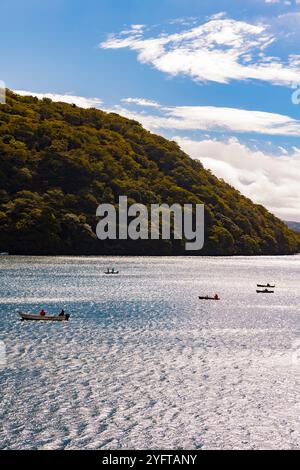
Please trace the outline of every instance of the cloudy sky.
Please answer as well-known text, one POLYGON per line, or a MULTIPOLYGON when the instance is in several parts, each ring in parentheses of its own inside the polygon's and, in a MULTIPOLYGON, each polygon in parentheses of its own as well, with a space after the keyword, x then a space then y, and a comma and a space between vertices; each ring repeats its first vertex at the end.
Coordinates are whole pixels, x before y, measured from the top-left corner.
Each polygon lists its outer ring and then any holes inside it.
POLYGON ((113 0, 1 0, 1 16, 14 20, 5 22, 0 31, 0 78, 10 88, 20 92, 46 96, 88 107, 93 106, 113 111, 140 121, 148 129, 177 141, 186 152, 255 201, 263 204, 282 219, 300 221, 300 49, 300 0, 113 0))

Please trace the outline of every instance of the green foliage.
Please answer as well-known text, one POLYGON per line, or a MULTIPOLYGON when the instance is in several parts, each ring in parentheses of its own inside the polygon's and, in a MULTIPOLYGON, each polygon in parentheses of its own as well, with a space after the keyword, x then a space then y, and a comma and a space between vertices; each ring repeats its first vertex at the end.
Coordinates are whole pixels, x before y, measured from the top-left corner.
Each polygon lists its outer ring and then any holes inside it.
POLYGON ((290 254, 299 251, 300 237, 260 205, 255 205, 233 188, 204 169, 200 162, 191 159, 174 143, 147 131, 138 123, 115 114, 108 114, 96 109, 83 109, 64 103, 55 103, 48 99, 39 100, 32 97, 21 97, 7 91, 7 104, 0 106, 0 250, 18 254, 104 254, 109 253, 132 254, 185 254, 183 241, 156 240, 100 242, 95 235, 96 218, 95 213, 97 205, 103 202, 117 203, 119 195, 127 195, 130 201, 148 204, 155 203, 205 203, 206 243, 200 254, 211 255, 254 254, 290 254))

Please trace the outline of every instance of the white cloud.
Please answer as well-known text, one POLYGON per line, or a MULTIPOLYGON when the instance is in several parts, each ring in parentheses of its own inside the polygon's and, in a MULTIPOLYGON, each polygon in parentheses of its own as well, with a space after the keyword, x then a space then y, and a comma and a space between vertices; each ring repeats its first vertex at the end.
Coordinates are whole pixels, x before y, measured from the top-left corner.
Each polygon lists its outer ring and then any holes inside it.
POLYGON ((186 29, 178 33, 167 34, 165 33, 148 38, 142 30, 129 30, 118 35, 110 34, 107 39, 98 46, 103 49, 115 49, 128 48, 136 52, 139 62, 150 64, 158 70, 171 76, 182 75, 187 76, 196 81, 210 81, 222 83, 228 83, 233 80, 259 80, 281 85, 288 85, 299 80, 300 69, 299 63, 294 61, 293 55, 288 56, 285 60, 267 55, 265 52, 276 39, 276 35, 271 33, 270 28, 264 24, 252 24, 242 21, 225 18, 221 15, 210 18, 206 23, 186 29))
POLYGON ((134 30, 139 31, 143 29, 145 25, 141 24, 133 24, 132 26, 131 24, 131 29, 134 30))
POLYGON ((264 0, 265 3, 270 4, 279 4, 279 3, 283 4, 287 6, 291 6, 293 4, 299 4, 300 2, 300 0, 264 0))
POLYGON ((300 178, 300 148, 295 148, 288 154, 283 148, 280 157, 265 153, 259 150, 254 150, 243 144, 235 138, 230 138, 225 141, 221 141, 209 139, 198 141, 180 137, 174 138, 186 153, 193 158, 200 159, 204 166, 209 169, 217 176, 223 179, 255 202, 262 204, 282 219, 300 221, 300 200, 299 196, 300 178))
POLYGON ((180 18, 174 18, 168 21, 169 24, 174 25, 179 25, 188 26, 193 25, 197 23, 197 21, 196 17, 182 17, 180 18))
POLYGON ((270 135, 275 135, 300 136, 300 121, 284 115, 258 111, 252 111, 234 108, 229 108, 209 106, 189 106, 161 107, 158 114, 152 114, 144 112, 136 112, 123 107, 117 106, 112 110, 126 117, 139 121, 148 129, 152 131, 166 130, 207 131, 220 131, 246 133, 254 133, 270 135))
POLYGON ((124 103, 130 104, 134 104, 140 106, 148 107, 159 108, 161 107, 160 104, 154 101, 142 98, 134 98, 128 97, 130 98, 125 98, 121 100, 124 103))
POLYGON ((102 104, 102 100, 98 98, 90 98, 84 97, 68 94, 42 93, 36 93, 31 91, 19 90, 14 90, 14 92, 20 95, 25 96, 34 96, 39 99, 48 98, 56 102, 63 102, 71 104, 75 104, 80 107, 85 108, 97 107, 102 104))

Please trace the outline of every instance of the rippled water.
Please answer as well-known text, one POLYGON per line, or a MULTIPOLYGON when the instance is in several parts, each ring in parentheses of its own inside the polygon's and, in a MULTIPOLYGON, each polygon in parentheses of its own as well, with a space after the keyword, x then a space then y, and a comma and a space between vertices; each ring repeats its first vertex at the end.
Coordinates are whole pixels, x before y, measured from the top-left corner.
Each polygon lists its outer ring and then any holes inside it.
POLYGON ((0 365, 1 417, 0 444, 3 449, 114 449, 118 448, 153 449, 223 449, 300 448, 299 403, 300 328, 299 305, 300 256, 293 257, 223 258, 49 258, 0 257, 0 340, 5 342, 7 363, 0 365), (42 306, 53 313, 63 308, 72 315, 70 321, 62 323, 20 322, 16 310, 38 311, 42 306), (256 282, 277 282, 276 294, 256 295, 256 282), (221 302, 198 301, 198 295, 216 292, 221 295, 221 302), (121 271, 118 276, 106 276, 102 273, 107 266, 114 266, 121 271))

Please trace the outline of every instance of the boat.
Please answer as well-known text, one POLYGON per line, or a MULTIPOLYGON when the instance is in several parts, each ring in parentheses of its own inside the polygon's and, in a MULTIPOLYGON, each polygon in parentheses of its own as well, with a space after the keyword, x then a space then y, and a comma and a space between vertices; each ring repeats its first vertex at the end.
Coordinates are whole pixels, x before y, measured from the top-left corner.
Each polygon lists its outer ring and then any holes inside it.
POLYGON ((263 290, 256 290, 257 293, 274 293, 274 290, 270 291, 272 290, 265 289, 263 290))
POLYGON ((0 256, 7 256, 10 254, 7 252, 2 252, 1 251, 0 256))
POLYGON ((218 298, 209 296, 199 296, 199 299, 202 300, 220 300, 219 296, 218 298))
POLYGON ((265 285, 257 284, 258 289, 259 288, 275 288, 275 285, 270 285, 269 283, 265 285))
POLYGON ((105 274, 119 274, 119 271, 115 271, 114 268, 112 270, 106 269, 108 270, 103 273, 105 274))
POLYGON ((32 314, 20 311, 18 312, 21 318, 21 320, 26 320, 45 321, 68 321, 70 316, 69 314, 61 315, 62 316, 56 315, 48 315, 32 314))

